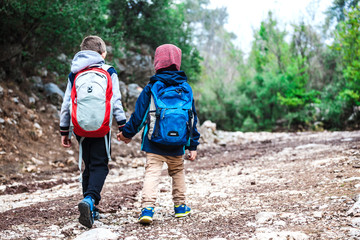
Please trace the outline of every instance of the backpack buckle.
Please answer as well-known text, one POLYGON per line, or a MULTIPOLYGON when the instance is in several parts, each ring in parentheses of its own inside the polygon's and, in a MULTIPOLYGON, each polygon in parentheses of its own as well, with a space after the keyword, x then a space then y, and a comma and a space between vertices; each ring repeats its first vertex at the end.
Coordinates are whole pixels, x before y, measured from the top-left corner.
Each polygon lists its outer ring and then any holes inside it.
POLYGON ((191 120, 193 117, 193 112, 190 108, 188 111, 189 117, 191 120))
POLYGON ((155 116, 157 117, 155 118, 160 118, 161 112, 161 108, 157 108, 156 111, 155 116))

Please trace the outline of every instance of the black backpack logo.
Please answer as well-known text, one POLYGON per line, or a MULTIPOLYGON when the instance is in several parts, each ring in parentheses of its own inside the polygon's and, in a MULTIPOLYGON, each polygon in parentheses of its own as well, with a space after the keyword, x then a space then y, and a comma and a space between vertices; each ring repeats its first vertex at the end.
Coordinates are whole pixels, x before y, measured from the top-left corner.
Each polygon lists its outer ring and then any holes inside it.
POLYGON ((93 86, 89 86, 87 90, 88 93, 91 93, 93 90, 93 86))

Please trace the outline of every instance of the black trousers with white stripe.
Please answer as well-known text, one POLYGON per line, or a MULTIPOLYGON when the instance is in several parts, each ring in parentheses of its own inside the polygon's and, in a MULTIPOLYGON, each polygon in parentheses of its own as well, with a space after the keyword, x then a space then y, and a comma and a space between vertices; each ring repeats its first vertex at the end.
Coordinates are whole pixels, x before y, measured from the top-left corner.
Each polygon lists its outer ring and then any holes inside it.
MULTIPOLYGON (((104 137, 100 138, 85 138, 82 143, 82 147, 83 151, 82 156, 85 167, 82 175, 82 179, 83 197, 90 196, 95 200, 95 205, 97 205, 101 199, 101 195, 100 194, 104 184, 107 176, 109 172, 108 163, 108 156, 106 150, 104 137)), ((78 142, 81 137, 77 137, 78 142)), ((107 136, 110 142, 109 134, 107 136)))

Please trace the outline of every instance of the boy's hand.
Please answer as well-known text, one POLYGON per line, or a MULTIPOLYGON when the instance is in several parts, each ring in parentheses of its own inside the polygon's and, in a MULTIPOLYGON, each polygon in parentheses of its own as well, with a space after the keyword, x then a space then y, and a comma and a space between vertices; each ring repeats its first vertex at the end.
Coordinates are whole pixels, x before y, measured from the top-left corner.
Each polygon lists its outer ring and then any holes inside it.
POLYGON ((122 141, 127 144, 130 142, 131 142, 132 139, 130 138, 123 137, 125 136, 121 133, 123 132, 121 132, 117 134, 117 137, 118 141, 122 141))
POLYGON ((71 145, 71 140, 69 139, 67 135, 63 136, 61 136, 61 143, 63 147, 67 148, 71 147, 72 143, 71 145))
POLYGON ((188 158, 188 160, 193 161, 194 161, 197 155, 197 151, 189 151, 188 158))

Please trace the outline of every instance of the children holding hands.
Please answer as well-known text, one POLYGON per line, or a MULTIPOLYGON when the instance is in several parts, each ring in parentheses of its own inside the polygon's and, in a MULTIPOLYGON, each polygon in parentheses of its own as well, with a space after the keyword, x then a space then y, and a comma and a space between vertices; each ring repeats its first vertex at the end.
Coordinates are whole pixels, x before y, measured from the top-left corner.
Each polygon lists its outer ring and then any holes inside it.
POLYGON ((151 224, 155 210, 158 188, 163 164, 166 163, 168 167, 168 173, 172 179, 172 193, 174 205, 175 217, 184 217, 191 213, 191 209, 186 204, 186 190, 184 168, 184 158, 185 150, 189 150, 188 159, 192 161, 196 159, 200 135, 196 128, 197 116, 191 87, 187 82, 187 77, 184 72, 180 70, 181 62, 181 49, 171 44, 160 45, 156 50, 154 60, 154 66, 156 73, 150 80, 141 93, 137 100, 134 112, 127 123, 124 111, 122 106, 117 73, 113 67, 105 64, 106 46, 103 40, 97 36, 88 36, 80 43, 81 51, 77 53, 72 61, 67 87, 61 108, 60 121, 61 145, 66 148, 71 147, 71 138, 72 131, 79 143, 79 167, 81 172, 81 162, 85 162, 85 168, 82 174, 82 190, 84 199, 77 205, 80 213, 79 222, 90 229, 95 221, 99 216, 97 206, 101 199, 101 193, 108 171, 108 163, 110 159, 111 121, 114 116, 119 127, 118 140, 127 143, 143 128, 142 143, 141 150, 146 152, 145 174, 141 200, 142 210, 138 221, 143 224, 151 224))

